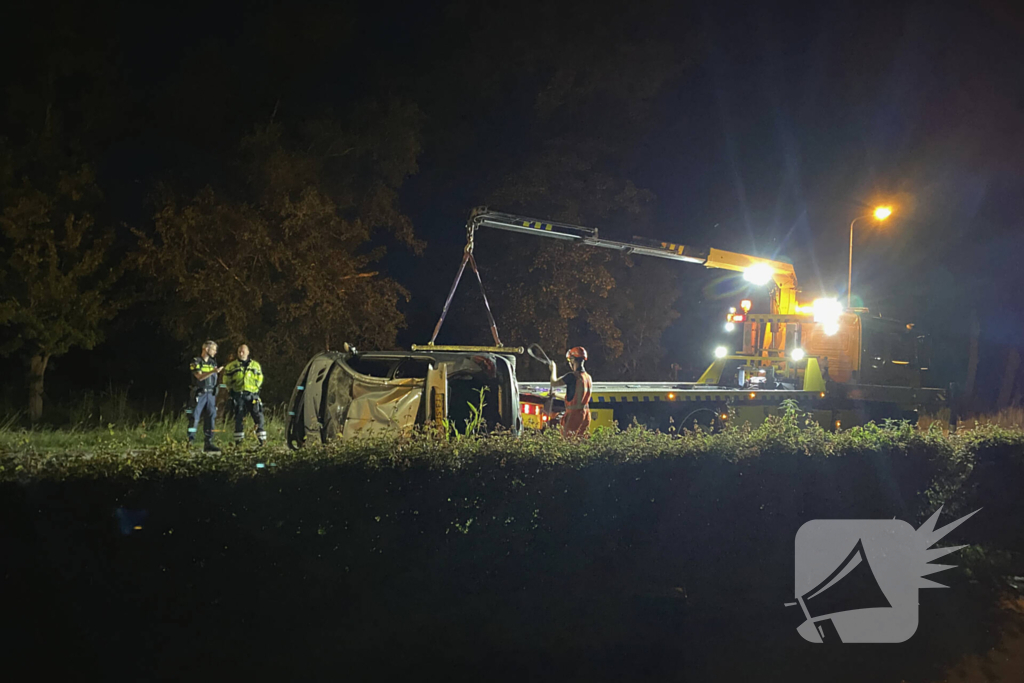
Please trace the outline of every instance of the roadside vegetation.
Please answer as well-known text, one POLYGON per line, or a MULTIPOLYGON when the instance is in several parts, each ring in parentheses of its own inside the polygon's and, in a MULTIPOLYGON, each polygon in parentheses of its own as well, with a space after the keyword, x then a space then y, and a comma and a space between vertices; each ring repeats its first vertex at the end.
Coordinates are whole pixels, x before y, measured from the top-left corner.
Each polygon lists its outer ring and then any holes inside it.
POLYGON ((481 418, 459 427, 446 422, 441 429, 422 427, 410 433, 387 433, 324 445, 315 442, 296 452, 284 447, 285 416, 282 408, 268 411, 269 446, 257 449, 252 433, 240 447, 233 444, 230 417, 218 417, 217 439, 224 451, 216 456, 186 447, 186 416, 180 413, 143 416, 88 415, 68 428, 20 427, 17 415, 0 421, 0 480, 25 477, 128 476, 134 478, 161 477, 171 473, 214 471, 237 477, 250 476, 267 467, 286 469, 299 465, 369 467, 375 469, 416 465, 457 470, 475 461, 510 463, 542 463, 558 466, 580 467, 596 463, 635 463, 677 458, 712 458, 733 463, 786 450, 817 460, 872 453, 877 457, 893 453, 927 453, 930 465, 966 477, 979 444, 1010 449, 1016 460, 1024 462, 1024 433, 1020 408, 961 422, 958 430, 951 434, 943 417, 925 418, 915 427, 900 420, 829 432, 805 415, 791 402, 783 416, 771 417, 760 426, 731 424, 720 432, 695 427, 665 434, 635 424, 618 430, 598 429, 589 439, 566 441, 554 429, 515 436, 500 432, 486 433, 481 418))
MULTIPOLYGON (((9 411, 0 418, 0 452, 47 453, 88 454, 107 451, 128 454, 135 451, 167 447, 186 440, 189 416, 179 409, 169 409, 166 405, 162 411, 141 412, 128 401, 126 391, 86 395, 73 404, 57 407, 54 412, 60 424, 43 422, 29 427, 27 416, 21 411, 9 411)), ((284 408, 279 406, 268 406, 265 411, 267 432, 271 443, 284 443, 284 408)), ((231 444, 234 431, 233 417, 219 409, 215 432, 218 443, 225 445, 231 444)), ((247 438, 252 446, 255 442, 252 419, 246 418, 247 438)))
MULTIPOLYGON (((981 426, 996 426, 1011 429, 1024 429, 1024 407, 1014 406, 989 413, 971 413, 960 418, 957 423, 956 432, 981 426)), ((949 432, 949 410, 945 409, 931 415, 923 415, 919 418, 918 427, 924 430, 930 429, 934 425, 945 433, 949 432)))

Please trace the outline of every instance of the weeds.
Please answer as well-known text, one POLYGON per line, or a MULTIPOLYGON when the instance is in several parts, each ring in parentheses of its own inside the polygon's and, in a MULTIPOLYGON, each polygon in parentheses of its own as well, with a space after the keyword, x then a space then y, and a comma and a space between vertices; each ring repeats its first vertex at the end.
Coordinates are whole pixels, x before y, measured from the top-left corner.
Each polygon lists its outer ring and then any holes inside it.
MULTIPOLYGON (((959 419, 956 427, 956 431, 986 426, 995 426, 1012 429, 1019 429, 1024 428, 1024 407, 1009 407, 994 413, 970 415, 959 419)), ((933 414, 920 416, 918 420, 918 427, 923 430, 937 428, 948 434, 950 413, 948 409, 943 409, 933 414)))
POLYGON ((483 409, 487 405, 484 397, 489 388, 485 386, 477 390, 478 396, 478 404, 467 403, 471 417, 465 420, 465 430, 460 432, 453 420, 446 417, 443 421, 444 432, 450 441, 457 444, 468 438, 472 438, 481 434, 486 425, 483 415, 483 409))

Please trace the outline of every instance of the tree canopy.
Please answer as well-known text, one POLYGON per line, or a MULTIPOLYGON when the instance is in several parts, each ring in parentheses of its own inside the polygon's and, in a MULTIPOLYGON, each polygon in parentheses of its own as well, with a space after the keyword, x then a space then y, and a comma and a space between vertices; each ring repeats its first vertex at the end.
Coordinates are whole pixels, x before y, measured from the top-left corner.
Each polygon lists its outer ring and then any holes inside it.
POLYGON ((0 265, 0 324, 4 329, 0 354, 21 353, 30 360, 29 413, 33 422, 42 415, 43 379, 50 358, 66 354, 72 347, 91 349, 103 339, 103 325, 115 316, 123 297, 112 296, 112 289, 121 272, 109 261, 113 232, 96 224, 93 209, 102 197, 96 185, 93 168, 72 159, 60 159, 49 129, 33 143, 17 150, 0 146, 0 265))
POLYGON ((133 266, 152 277, 152 292, 166 302, 165 322, 180 340, 196 344, 208 336, 232 346, 246 341, 267 366, 268 384, 282 389, 292 383, 301 365, 317 350, 340 348, 343 342, 388 349, 405 320, 398 303, 409 299, 409 292, 376 266, 385 255, 388 240, 419 252, 424 245, 414 237, 411 223, 398 207, 398 189, 408 175, 416 172, 418 110, 409 104, 367 105, 345 122, 323 118, 292 132, 275 123, 262 126, 239 143, 241 159, 228 182, 208 185, 191 197, 164 186, 158 196, 153 234, 138 230, 139 248, 133 266))

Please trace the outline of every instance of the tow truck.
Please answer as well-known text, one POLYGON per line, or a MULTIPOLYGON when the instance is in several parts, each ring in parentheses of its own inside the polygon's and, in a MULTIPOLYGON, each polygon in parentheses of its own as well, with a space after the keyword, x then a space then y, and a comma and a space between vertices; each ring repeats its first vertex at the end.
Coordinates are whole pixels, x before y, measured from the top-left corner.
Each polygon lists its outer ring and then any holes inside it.
MULTIPOLYGON (((845 308, 835 299, 823 296, 801 303, 793 264, 710 247, 699 247, 635 237, 629 242, 601 238, 596 228, 493 211, 481 206, 471 212, 468 231, 487 228, 530 234, 634 255, 655 257, 740 273, 750 284, 769 287, 769 312, 753 313, 750 299, 728 310, 724 324, 735 340, 735 348, 718 347, 713 361, 696 382, 595 382, 591 393, 592 429, 636 423, 661 430, 701 424, 718 425, 729 419, 756 424, 781 410, 783 401, 794 400, 824 426, 834 429, 890 418, 916 421, 918 410, 939 408, 947 399, 944 389, 927 387, 930 348, 927 335, 915 333, 913 325, 870 315, 868 308, 845 308)), ((542 383, 521 382, 518 389, 525 426, 540 429, 551 423, 565 396, 542 383)))
POLYGON ((715 427, 729 420, 756 425, 782 410, 784 401, 794 400, 826 428, 835 429, 891 418, 915 421, 919 410, 940 408, 946 401, 946 391, 928 386, 929 338, 914 331, 914 326, 870 315, 867 308, 843 308, 836 299, 822 296, 801 304, 794 267, 788 263, 712 248, 702 248, 635 237, 629 242, 603 239, 596 228, 511 214, 480 207, 471 211, 462 261, 429 344, 412 346, 412 350, 362 353, 346 344, 342 351, 317 353, 301 373, 291 398, 286 429, 288 446, 301 447, 310 437, 325 441, 432 423, 458 427, 461 415, 480 390, 489 392, 483 414, 488 424, 518 435, 524 429, 543 429, 556 423, 565 397, 545 383, 518 381, 515 361, 525 348, 502 345, 473 254, 477 229, 488 228, 541 236, 634 255, 661 258, 736 272, 755 286, 768 286, 769 312, 755 313, 749 299, 726 313, 725 329, 734 335, 733 348, 717 347, 714 359, 696 382, 595 382, 591 393, 592 429, 637 424, 664 430, 689 427, 695 422, 715 427), (495 346, 450 346, 434 344, 467 264, 473 269, 482 295, 495 346))

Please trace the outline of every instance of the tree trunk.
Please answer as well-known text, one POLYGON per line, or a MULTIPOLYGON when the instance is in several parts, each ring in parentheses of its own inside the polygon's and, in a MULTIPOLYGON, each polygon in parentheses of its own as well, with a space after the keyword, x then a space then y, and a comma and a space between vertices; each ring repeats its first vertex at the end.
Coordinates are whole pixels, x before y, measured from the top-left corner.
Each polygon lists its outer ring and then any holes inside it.
POLYGON ((978 351, 980 332, 980 325, 975 311, 972 310, 971 319, 969 361, 964 391, 962 396, 965 405, 970 405, 973 401, 975 382, 977 373, 978 359, 978 351))
POLYGON ((49 354, 37 354, 31 358, 30 364, 29 381, 29 413, 30 421, 34 424, 38 422, 42 416, 43 404, 44 375, 48 362, 49 354))
POLYGON ((1013 348, 1010 352, 1005 368, 997 403, 997 410, 1002 410, 1008 407, 1010 402, 1011 394, 1020 365, 1021 358, 1017 348, 1013 348))

